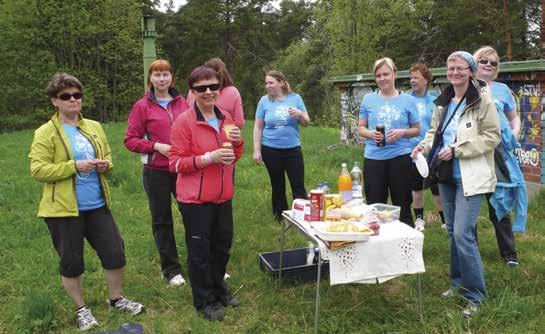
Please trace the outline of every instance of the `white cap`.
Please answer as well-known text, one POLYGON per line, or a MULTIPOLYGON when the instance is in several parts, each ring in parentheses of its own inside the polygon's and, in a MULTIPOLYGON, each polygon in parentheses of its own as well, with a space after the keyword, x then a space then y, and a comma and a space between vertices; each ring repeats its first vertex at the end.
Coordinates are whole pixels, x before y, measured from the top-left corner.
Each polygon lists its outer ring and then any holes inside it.
POLYGON ((342 163, 341 166, 342 167, 347 167, 347 164, 346 163, 342 163))

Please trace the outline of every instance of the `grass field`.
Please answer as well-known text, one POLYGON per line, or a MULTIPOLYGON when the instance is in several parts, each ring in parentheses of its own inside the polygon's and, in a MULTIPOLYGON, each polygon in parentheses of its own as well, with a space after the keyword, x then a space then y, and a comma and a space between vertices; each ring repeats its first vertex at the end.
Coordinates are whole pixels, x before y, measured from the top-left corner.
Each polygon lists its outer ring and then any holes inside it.
MULTIPOLYGON (((227 270, 233 277, 227 282, 243 304, 237 309, 228 308, 226 320, 220 323, 210 323, 194 313, 189 286, 174 288, 167 286, 160 276, 158 256, 152 238, 149 213, 141 182, 142 167, 137 156, 128 152, 123 146, 124 123, 105 125, 114 154, 115 169, 110 179, 113 195, 113 213, 124 237, 128 262, 125 277, 125 295, 147 305, 147 312, 136 317, 108 312, 105 302, 107 294, 99 261, 87 243, 86 250, 85 293, 87 303, 101 324, 100 330, 113 329, 128 321, 142 323, 148 333, 308 333, 312 331, 315 284, 289 284, 279 288, 274 280, 259 270, 257 252, 278 250, 280 246, 280 226, 273 221, 270 206, 270 184, 265 168, 253 165, 251 137, 252 122, 247 125, 243 135, 248 141, 244 156, 237 166, 236 193, 234 200, 235 235, 232 256, 227 270)), ((469 321, 461 317, 462 299, 442 300, 438 295, 448 287, 448 248, 446 235, 438 223, 430 226, 425 230, 424 258, 427 272, 422 275, 424 296, 424 322, 419 322, 417 315, 415 276, 404 276, 379 285, 352 285, 322 286, 320 329, 322 333, 545 333, 545 194, 541 194, 531 206, 527 233, 516 237, 521 264, 518 268, 508 268, 499 258, 492 226, 483 215, 479 224, 479 238, 490 299, 480 312, 469 321)), ((0 191, 0 333, 76 333, 73 306, 60 284, 57 259, 45 224, 35 216, 42 185, 30 178, 27 157, 33 131, 0 135, 0 169, 2 174, 0 191)), ((361 149, 338 146, 334 151, 327 151, 326 146, 338 143, 339 133, 336 129, 307 128, 301 131, 305 158, 307 191, 324 179, 335 188, 340 162, 362 161, 361 149)), ((176 232, 180 254, 185 269, 186 250, 183 240, 183 225, 176 209, 176 232)), ((304 247, 307 243, 298 233, 288 232, 288 247, 304 247)), ((432 203, 428 197, 427 208, 432 203)))

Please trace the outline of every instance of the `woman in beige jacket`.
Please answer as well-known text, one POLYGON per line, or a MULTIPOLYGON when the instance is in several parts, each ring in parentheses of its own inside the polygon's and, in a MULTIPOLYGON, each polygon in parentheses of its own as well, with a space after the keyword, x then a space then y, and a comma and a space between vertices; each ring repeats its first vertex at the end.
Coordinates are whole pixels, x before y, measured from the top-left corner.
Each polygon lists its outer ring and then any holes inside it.
POLYGON ((431 151, 435 136, 442 136, 442 144, 436 151, 438 161, 452 161, 452 176, 438 184, 442 205, 444 209, 450 246, 450 267, 451 287, 441 295, 448 298, 458 292, 468 300, 468 304, 462 313, 467 317, 477 311, 487 294, 484 279, 483 269, 475 232, 477 220, 484 195, 495 190, 496 180, 493 155, 494 149, 500 141, 500 132, 498 116, 488 88, 485 82, 472 79, 478 67, 472 55, 464 51, 456 51, 447 58, 447 78, 450 84, 435 101, 437 107, 434 113, 431 127, 422 141, 411 154, 414 159, 419 152, 427 154, 431 151))

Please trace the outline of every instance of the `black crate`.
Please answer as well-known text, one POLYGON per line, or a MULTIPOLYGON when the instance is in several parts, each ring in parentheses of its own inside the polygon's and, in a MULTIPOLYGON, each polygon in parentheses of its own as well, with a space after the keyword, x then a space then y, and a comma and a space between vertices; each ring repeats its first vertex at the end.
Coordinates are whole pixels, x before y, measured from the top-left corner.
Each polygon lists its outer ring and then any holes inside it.
MULTIPOLYGON (((307 248, 302 248, 298 249, 294 249, 284 250, 282 258, 283 258, 282 279, 307 282, 316 281, 317 273, 317 263, 310 264, 306 264, 307 258, 307 248)), ((263 271, 272 275, 273 277, 278 278, 280 270, 279 271, 280 261, 280 252, 267 252, 263 253, 259 253, 258 256, 260 267, 263 271)), ((324 261, 321 266, 321 278, 325 278, 329 276, 329 261, 324 261)), ((317 259, 317 254, 315 254, 315 262, 317 259)))

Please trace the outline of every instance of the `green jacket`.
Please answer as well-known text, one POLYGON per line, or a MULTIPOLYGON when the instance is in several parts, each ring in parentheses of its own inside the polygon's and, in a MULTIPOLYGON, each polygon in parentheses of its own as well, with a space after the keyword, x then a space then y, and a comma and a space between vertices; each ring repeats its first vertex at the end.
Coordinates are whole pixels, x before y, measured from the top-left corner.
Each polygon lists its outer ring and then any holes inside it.
MULTIPOLYGON (((60 122, 57 112, 50 120, 36 130, 29 154, 31 176, 38 181, 44 182, 43 192, 38 211, 38 217, 66 217, 79 215, 76 193, 75 177, 77 172, 74 157, 68 137, 60 122)), ((79 130, 91 143, 95 151, 97 159, 109 160, 109 167, 107 173, 99 173, 102 192, 108 207, 110 207, 110 198, 106 175, 113 168, 111 151, 105 134, 100 124, 95 121, 82 118, 80 113, 79 130)))

